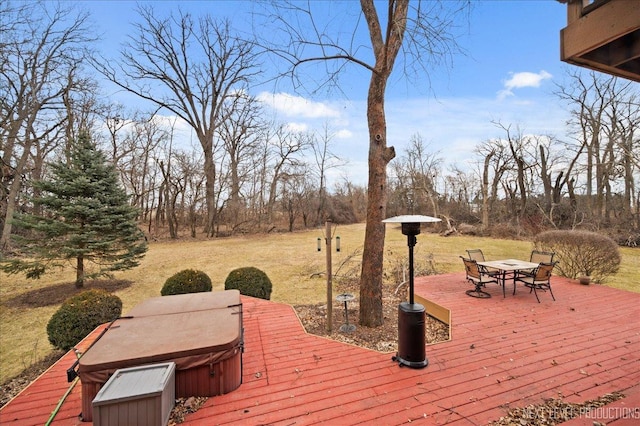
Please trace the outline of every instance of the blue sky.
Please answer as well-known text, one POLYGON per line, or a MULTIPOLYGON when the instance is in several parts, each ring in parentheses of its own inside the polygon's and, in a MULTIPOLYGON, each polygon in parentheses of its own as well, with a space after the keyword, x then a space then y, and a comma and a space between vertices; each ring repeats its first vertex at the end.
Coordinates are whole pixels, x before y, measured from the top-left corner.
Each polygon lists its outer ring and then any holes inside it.
MULTIPOLYGON (((564 138, 567 113, 553 93, 556 84, 560 84, 570 66, 559 60, 559 34, 566 22, 566 6, 555 0, 480 0, 474 2, 468 22, 462 22, 464 35, 457 40, 467 54, 454 57, 451 68, 434 69, 430 76, 430 87, 410 84, 397 73, 392 76, 387 90, 386 105, 389 144, 395 146, 397 154, 402 154, 412 135, 420 134, 431 152, 436 152, 448 164, 454 164, 464 169, 473 167, 473 149, 478 143, 505 135, 492 121, 519 127, 523 133, 548 134, 564 138)), ((366 87, 369 79, 365 73, 354 70, 343 77, 346 97, 338 94, 309 97, 282 88, 256 87, 254 93, 271 105, 280 120, 298 129, 320 129, 326 122, 337 135, 332 142, 332 151, 349 161, 349 166, 341 171, 332 171, 334 179, 339 179, 341 174, 347 174, 354 183, 366 185, 368 140, 366 118, 366 87)), ((120 1, 79 1, 79 6, 91 13, 98 31, 104 34, 101 46, 106 56, 113 55, 130 30, 129 23, 136 18, 136 2, 120 1)), ((251 19, 245 13, 253 7, 250 1, 150 1, 156 11, 162 13, 181 8, 196 15, 205 12, 217 17, 228 17, 241 31, 251 19)), ((355 13, 359 10, 359 2, 352 1, 355 13)), ((328 1, 321 4, 331 14, 328 1)), ((124 96, 121 101, 131 103, 132 98, 124 96)), ((116 99, 123 94, 108 93, 116 99)))

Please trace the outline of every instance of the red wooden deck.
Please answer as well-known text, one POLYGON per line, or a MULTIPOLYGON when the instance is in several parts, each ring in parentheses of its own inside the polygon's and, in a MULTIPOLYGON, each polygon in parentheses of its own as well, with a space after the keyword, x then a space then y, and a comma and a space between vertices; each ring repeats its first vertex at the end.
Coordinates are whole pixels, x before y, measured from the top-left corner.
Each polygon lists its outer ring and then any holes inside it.
MULTIPOLYGON (((490 287, 491 299, 473 299, 463 293, 469 287, 462 273, 416 278, 416 293, 450 309, 452 321, 452 341, 427 346, 428 368, 418 370, 402 367, 391 361, 392 354, 380 353, 306 334, 290 306, 251 298, 244 298, 245 349, 242 386, 229 394, 210 398, 199 411, 187 417, 186 425, 245 424, 251 425, 362 424, 391 425, 412 422, 423 424, 484 424, 505 415, 509 407, 521 407, 553 397, 577 403, 614 391, 622 391, 628 396, 595 413, 602 423, 620 425, 640 424, 640 295, 598 285, 582 286, 573 281, 553 276, 552 283, 557 302, 553 302, 549 294, 540 293, 541 304, 521 286, 515 297, 508 291, 505 299, 499 286, 490 287)), ((43 425, 68 387, 65 372, 76 356, 70 352, 0 411, 0 424, 43 425)), ((81 398, 79 385, 73 388, 53 421, 53 425, 89 425, 78 421, 81 398)), ((591 425, 594 419, 585 415, 568 423, 572 425, 591 425)))

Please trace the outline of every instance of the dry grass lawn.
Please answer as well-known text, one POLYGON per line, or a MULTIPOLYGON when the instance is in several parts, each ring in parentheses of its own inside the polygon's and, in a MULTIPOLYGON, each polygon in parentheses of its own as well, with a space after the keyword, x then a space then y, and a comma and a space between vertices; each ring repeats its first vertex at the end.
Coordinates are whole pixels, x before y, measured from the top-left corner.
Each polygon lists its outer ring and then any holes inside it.
MULTIPOLYGON (((215 290, 223 290, 225 280, 230 271, 239 267, 254 266, 265 271, 273 283, 272 300, 292 304, 318 303, 326 300, 326 278, 317 274, 325 271, 326 255, 323 242, 322 252, 316 251, 317 237, 324 238, 323 229, 292 233, 261 235, 208 240, 190 240, 152 242, 145 258, 138 268, 116 274, 115 279, 131 281, 132 285, 115 293, 123 300, 123 314, 146 298, 158 296, 165 280, 174 273, 189 268, 202 270, 210 276, 215 290)), ((59 305, 33 308, 18 306, 10 302, 17 297, 35 289, 73 281, 74 273, 71 268, 48 276, 38 281, 28 280, 21 276, 0 275, 0 384, 52 351, 46 335, 46 324, 59 305)), ((418 236, 418 243, 415 248, 416 270, 425 269, 431 262, 437 273, 463 271, 459 257, 466 248, 482 248, 488 258, 528 258, 532 243, 525 241, 502 240, 467 236, 442 237, 435 234, 424 233, 418 236)), ((334 236, 341 236, 341 253, 333 253, 333 271, 342 277, 359 275, 360 258, 364 237, 364 224, 337 227, 334 236)), ((388 227, 386 241, 385 272, 389 280, 399 282, 401 278, 397 271, 407 258, 407 241, 398 228, 388 227)), ((637 266, 638 250, 622 248, 623 260, 621 270, 616 277, 611 277, 609 285, 640 293, 640 272, 637 266)))

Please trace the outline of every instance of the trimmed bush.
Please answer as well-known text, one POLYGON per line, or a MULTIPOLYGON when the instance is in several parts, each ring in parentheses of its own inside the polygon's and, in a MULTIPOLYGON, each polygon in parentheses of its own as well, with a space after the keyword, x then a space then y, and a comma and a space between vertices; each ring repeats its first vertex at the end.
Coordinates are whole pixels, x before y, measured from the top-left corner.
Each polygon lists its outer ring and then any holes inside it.
POLYGON ((187 269, 179 272, 167 279, 161 291, 162 296, 182 294, 204 292, 208 292, 212 291, 212 284, 211 280, 207 274, 201 271, 191 269, 187 269))
POLYGON ((262 271, 254 267, 243 267, 231 271, 225 281, 225 290, 235 289, 239 290, 241 294, 267 300, 270 300, 270 296, 272 291, 272 283, 266 274, 262 271))
POLYGON ((553 230, 538 234, 534 240, 535 248, 556 253, 554 260, 559 262, 556 268, 560 275, 574 279, 580 276, 591 276, 593 281, 603 283, 608 276, 617 274, 621 261, 621 257, 618 246, 612 238, 595 232, 582 231, 553 230))
POLYGON ((103 290, 87 290, 67 299, 51 318, 47 325, 48 339, 53 346, 65 350, 71 349, 98 326, 104 323, 110 322, 120 317, 122 310, 122 302, 120 298, 103 290))

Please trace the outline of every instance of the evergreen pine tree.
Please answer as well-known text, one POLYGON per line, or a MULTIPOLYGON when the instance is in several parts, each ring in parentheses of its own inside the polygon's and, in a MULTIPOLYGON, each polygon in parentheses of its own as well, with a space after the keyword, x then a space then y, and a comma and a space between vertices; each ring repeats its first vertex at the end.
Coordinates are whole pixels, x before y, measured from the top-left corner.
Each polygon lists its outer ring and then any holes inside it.
POLYGON ((19 234, 14 238, 26 259, 16 259, 4 264, 1 269, 9 273, 25 272, 28 278, 38 278, 52 267, 62 266, 68 262, 75 262, 76 276, 75 287, 83 287, 85 279, 108 275, 113 271, 130 269, 138 265, 147 250, 146 239, 136 223, 137 210, 129 205, 127 195, 119 183, 115 168, 107 163, 106 157, 95 145, 87 134, 82 134, 72 148, 69 163, 62 162, 51 164, 51 178, 33 184, 41 190, 41 196, 32 198, 32 204, 41 206, 41 215, 27 214, 16 215, 14 223, 19 234), (91 263, 91 274, 85 271, 86 263, 91 263))

